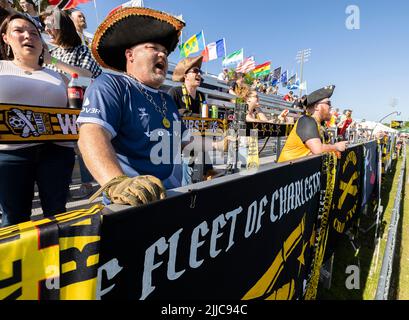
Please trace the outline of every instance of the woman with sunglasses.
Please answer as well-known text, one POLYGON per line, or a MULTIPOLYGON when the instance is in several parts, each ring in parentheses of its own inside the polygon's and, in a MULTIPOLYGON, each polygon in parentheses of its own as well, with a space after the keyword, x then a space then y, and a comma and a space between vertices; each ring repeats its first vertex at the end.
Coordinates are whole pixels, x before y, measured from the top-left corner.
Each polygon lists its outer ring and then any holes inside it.
MULTIPOLYGON (((65 212, 69 185, 74 164, 74 153, 72 143, 59 143, 48 142, 38 143, 0 144, 0 205, 3 209, 2 226, 6 226, 30 220, 35 183, 37 184, 44 216, 49 216, 65 212)), ((12 118, 21 124, 13 126, 22 129, 30 119, 24 111, 18 110, 18 105, 27 106, 52 107, 67 107, 67 89, 63 77, 56 72, 43 67, 43 42, 39 32, 32 20, 22 14, 11 14, 2 24, 0 28, 0 48, 5 54, 6 60, 0 60, 0 103, 16 105, 16 111, 11 111, 8 115, 10 123, 12 118)))

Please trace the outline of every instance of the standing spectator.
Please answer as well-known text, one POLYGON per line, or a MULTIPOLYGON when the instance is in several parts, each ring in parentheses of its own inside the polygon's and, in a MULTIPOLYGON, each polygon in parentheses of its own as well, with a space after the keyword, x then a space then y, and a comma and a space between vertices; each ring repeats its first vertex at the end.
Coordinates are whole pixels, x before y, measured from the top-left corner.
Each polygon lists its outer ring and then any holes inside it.
POLYGON ((346 135, 347 129, 351 124, 353 122, 352 115, 352 110, 347 109, 343 115, 341 116, 340 121, 337 126, 338 128, 338 135, 342 137, 345 141, 346 138, 346 135))
MULTIPOLYGON (((200 117, 202 107, 206 99, 205 94, 197 90, 201 83, 202 78, 201 77, 202 72, 201 69, 203 56, 197 56, 199 57, 186 58, 180 61, 176 66, 171 79, 176 82, 182 82, 181 86, 171 88, 168 93, 173 99, 178 109, 180 115, 200 117)), ((205 180, 209 179, 213 176, 219 173, 214 170, 209 156, 206 151, 204 155, 205 161, 203 171, 205 180)), ((184 170, 184 185, 192 183, 192 176, 184 170)), ((192 153, 191 156, 195 156, 192 153)))
POLYGON ((248 94, 246 98, 246 102, 248 106, 248 108, 246 116, 246 121, 249 122, 256 122, 260 121, 264 122, 268 122, 268 119, 264 113, 260 110, 259 99, 257 91, 253 90, 251 90, 248 94))
MULTIPOLYGON (((40 16, 44 19, 46 26, 46 32, 51 36, 51 43, 58 46, 45 55, 45 60, 49 67, 56 71, 70 73, 68 74, 76 73, 81 76, 96 78, 101 74, 102 70, 92 57, 89 48, 81 43, 81 39, 76 30, 73 22, 66 12, 56 9, 44 13, 40 16)), ((93 193, 93 188, 92 184, 93 178, 87 169, 83 161, 79 151, 76 147, 76 152, 78 156, 81 178, 81 185, 79 189, 72 191, 71 195, 73 199, 80 199, 85 198, 93 193)))
POLYGON ((276 84, 273 88, 272 93, 273 95, 277 95, 279 90, 278 84, 277 86, 276 84))
POLYGON ((293 96, 293 91, 289 91, 289 93, 288 94, 284 96, 284 101, 293 102, 295 101, 295 98, 293 96))
POLYGON ((0 0, 0 8, 4 8, 3 9, 11 11, 12 9, 13 1, 11 0, 0 0))
POLYGON ((227 81, 229 80, 228 71, 228 69, 227 68, 223 68, 223 70, 218 76, 218 80, 227 81))
MULTIPOLYGON (((30 220, 34 190, 34 184, 37 183, 43 212, 46 217, 65 212, 70 180, 74 164, 74 153, 72 143, 46 143, 0 144, 0 206, 3 210, 2 227, 30 220)), ((0 30, 0 46, 6 54, 6 60, 0 61, 0 103, 8 104, 53 107, 67 107, 67 90, 63 76, 42 66, 43 43, 40 34, 33 21, 29 18, 20 14, 11 14, 2 24, 0 30)))
POLYGON ((73 22, 66 12, 55 9, 54 10, 44 12, 41 17, 47 27, 45 29, 51 38, 50 43, 56 46, 56 47, 45 53, 44 58, 49 68, 59 72, 64 72, 69 74, 76 73, 80 76, 96 78, 101 74, 102 70, 93 58, 89 49, 86 45, 83 45, 79 36, 76 30, 73 22))
POLYGON ((175 102, 180 115, 192 115, 196 117, 200 117, 202 106, 206 99, 204 94, 197 90, 201 83, 202 78, 201 76, 202 72, 200 68, 202 64, 203 56, 200 56, 192 58, 187 58, 180 61, 176 66, 171 79, 176 82, 182 82, 182 85, 177 87, 172 87, 168 92, 175 102))
POLYGON ((230 81, 229 89, 229 93, 243 99, 247 96, 250 90, 250 88, 245 82, 244 74, 242 73, 235 73, 234 79, 230 81))
POLYGON ((83 45, 90 47, 90 45, 92 41, 91 37, 88 37, 85 33, 85 29, 87 28, 87 24, 85 16, 80 10, 76 9, 75 9, 70 12, 70 16, 74 23, 77 32, 81 39, 83 45))
POLYGON ((33 0, 21 0, 19 3, 20 6, 24 14, 26 15, 33 20, 39 30, 43 30, 43 27, 41 23, 40 18, 38 14, 38 10, 33 0))
POLYGON ((337 126, 336 123, 337 118, 336 116, 336 112, 334 107, 331 107, 330 109, 331 119, 327 121, 326 120, 326 124, 327 128, 335 128, 337 126))

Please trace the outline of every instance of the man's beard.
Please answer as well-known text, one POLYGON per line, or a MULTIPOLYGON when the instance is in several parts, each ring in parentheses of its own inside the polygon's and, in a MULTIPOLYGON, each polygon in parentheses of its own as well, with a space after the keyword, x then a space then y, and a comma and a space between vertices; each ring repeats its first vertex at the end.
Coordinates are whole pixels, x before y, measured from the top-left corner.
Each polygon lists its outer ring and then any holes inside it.
POLYGON ((166 76, 164 75, 153 73, 151 77, 151 78, 154 82, 160 84, 158 85, 162 85, 166 78, 166 76))

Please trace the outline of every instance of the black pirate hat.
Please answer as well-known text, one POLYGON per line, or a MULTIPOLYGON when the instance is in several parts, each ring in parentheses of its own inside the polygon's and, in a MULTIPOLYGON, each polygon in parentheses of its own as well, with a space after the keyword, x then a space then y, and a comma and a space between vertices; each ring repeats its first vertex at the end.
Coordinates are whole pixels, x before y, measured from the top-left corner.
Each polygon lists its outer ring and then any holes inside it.
POLYGON ((125 50, 141 43, 148 42, 158 43, 164 46, 169 53, 174 50, 178 42, 181 29, 185 26, 184 22, 173 16, 166 13, 148 8, 138 7, 127 7, 113 12, 100 24, 95 33, 91 48, 94 56, 97 61, 101 66, 118 71, 125 71, 126 67, 125 50))
POLYGON ((305 107, 309 107, 322 100, 331 97, 335 88, 335 85, 331 85, 317 90, 308 95, 307 96, 303 103, 305 107))

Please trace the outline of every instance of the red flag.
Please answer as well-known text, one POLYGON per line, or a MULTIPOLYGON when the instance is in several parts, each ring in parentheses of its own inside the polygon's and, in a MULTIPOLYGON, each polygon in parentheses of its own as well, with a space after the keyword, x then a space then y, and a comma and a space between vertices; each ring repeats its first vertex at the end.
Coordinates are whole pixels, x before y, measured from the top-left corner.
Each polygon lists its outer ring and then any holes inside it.
POLYGON ((80 4, 82 3, 86 3, 92 0, 48 0, 48 2, 50 5, 54 5, 58 6, 61 10, 65 10, 67 9, 74 8, 80 4))
POLYGON ((203 62, 208 62, 209 60, 209 54, 207 46, 206 47, 201 53, 201 54, 203 57, 203 62))

